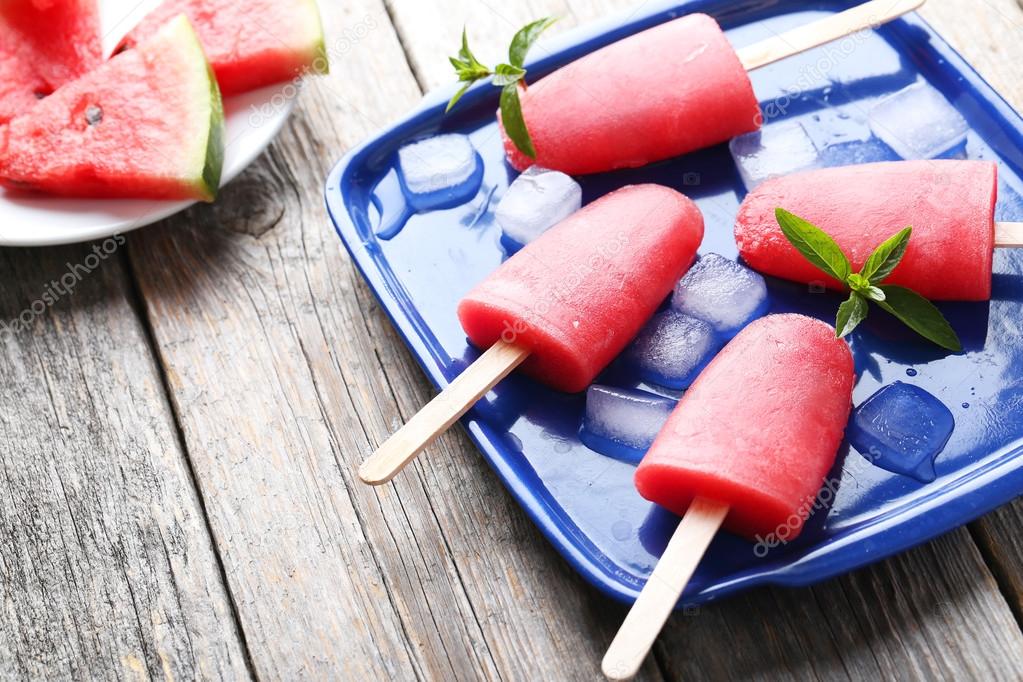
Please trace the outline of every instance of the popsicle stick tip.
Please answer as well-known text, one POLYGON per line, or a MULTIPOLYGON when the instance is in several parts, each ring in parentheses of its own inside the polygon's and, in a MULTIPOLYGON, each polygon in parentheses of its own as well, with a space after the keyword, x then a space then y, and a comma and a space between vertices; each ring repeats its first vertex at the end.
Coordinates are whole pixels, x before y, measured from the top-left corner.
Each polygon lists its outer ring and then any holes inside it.
POLYGON ((359 467, 358 474, 361 481, 366 484, 372 486, 379 486, 384 485, 392 481, 398 470, 391 471, 387 470, 381 471, 372 461, 368 460, 359 467))
POLYGON ((670 541, 661 558, 608 649, 602 663, 602 673, 611 680, 627 680, 636 675, 664 625, 675 607, 701 559, 726 518, 730 506, 698 497, 693 501, 670 541))

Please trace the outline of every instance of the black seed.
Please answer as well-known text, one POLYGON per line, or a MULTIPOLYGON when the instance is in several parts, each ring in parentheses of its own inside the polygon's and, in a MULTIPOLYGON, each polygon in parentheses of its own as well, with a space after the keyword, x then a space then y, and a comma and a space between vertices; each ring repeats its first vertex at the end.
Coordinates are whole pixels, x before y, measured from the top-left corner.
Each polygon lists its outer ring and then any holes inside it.
POLYGON ((86 110, 85 115, 87 123, 91 126, 100 123, 103 119, 103 112, 101 108, 91 104, 86 110))

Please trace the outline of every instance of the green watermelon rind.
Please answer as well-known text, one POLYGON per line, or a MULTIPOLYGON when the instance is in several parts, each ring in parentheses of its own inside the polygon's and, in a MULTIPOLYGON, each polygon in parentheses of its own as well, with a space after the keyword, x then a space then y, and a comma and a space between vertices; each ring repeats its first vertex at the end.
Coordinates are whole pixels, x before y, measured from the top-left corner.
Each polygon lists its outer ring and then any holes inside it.
POLYGON ((313 35, 312 46, 311 73, 321 75, 328 75, 330 72, 330 67, 329 54, 327 48, 324 28, 319 6, 316 0, 306 0, 306 3, 310 6, 309 10, 311 15, 314 19, 315 24, 312 28, 313 35))
POLYGON ((219 190, 224 162, 226 133, 225 128, 225 118, 223 102, 218 83, 212 68, 207 61, 206 70, 211 98, 210 132, 207 145, 201 183, 199 187, 208 197, 208 201, 214 201, 219 190))
POLYGON ((202 169, 191 185, 202 199, 208 202, 214 201, 219 190, 225 154, 225 120, 222 96, 211 66, 204 52, 199 38, 194 28, 183 14, 165 26, 164 31, 181 33, 174 38, 183 42, 187 39, 188 45, 181 45, 182 52, 186 49, 192 54, 186 57, 201 67, 201 86, 206 96, 201 98, 196 103, 201 106, 208 100, 210 112, 209 122, 205 144, 199 148, 202 158, 194 161, 189 167, 202 169))

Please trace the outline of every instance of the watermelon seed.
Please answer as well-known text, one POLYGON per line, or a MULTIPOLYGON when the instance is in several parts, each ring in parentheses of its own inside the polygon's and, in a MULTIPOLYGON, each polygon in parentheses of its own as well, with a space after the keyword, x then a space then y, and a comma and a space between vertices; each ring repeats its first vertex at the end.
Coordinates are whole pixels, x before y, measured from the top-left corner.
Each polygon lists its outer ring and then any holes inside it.
POLYGON ((91 126, 100 123, 103 119, 103 112, 101 108, 91 104, 86 110, 85 115, 87 123, 91 126))

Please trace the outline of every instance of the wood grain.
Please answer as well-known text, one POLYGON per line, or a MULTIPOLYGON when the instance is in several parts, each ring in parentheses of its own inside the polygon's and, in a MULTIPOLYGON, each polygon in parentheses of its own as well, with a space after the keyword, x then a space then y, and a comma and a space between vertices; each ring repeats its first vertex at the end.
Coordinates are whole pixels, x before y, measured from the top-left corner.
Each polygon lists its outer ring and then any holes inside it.
POLYGON ((115 239, 99 245, 103 260, 87 246, 44 250, 0 250, 0 321, 0 543, 0 679, 245 679, 248 675, 244 652, 216 558, 145 331, 132 305, 133 294, 121 259, 115 239))

